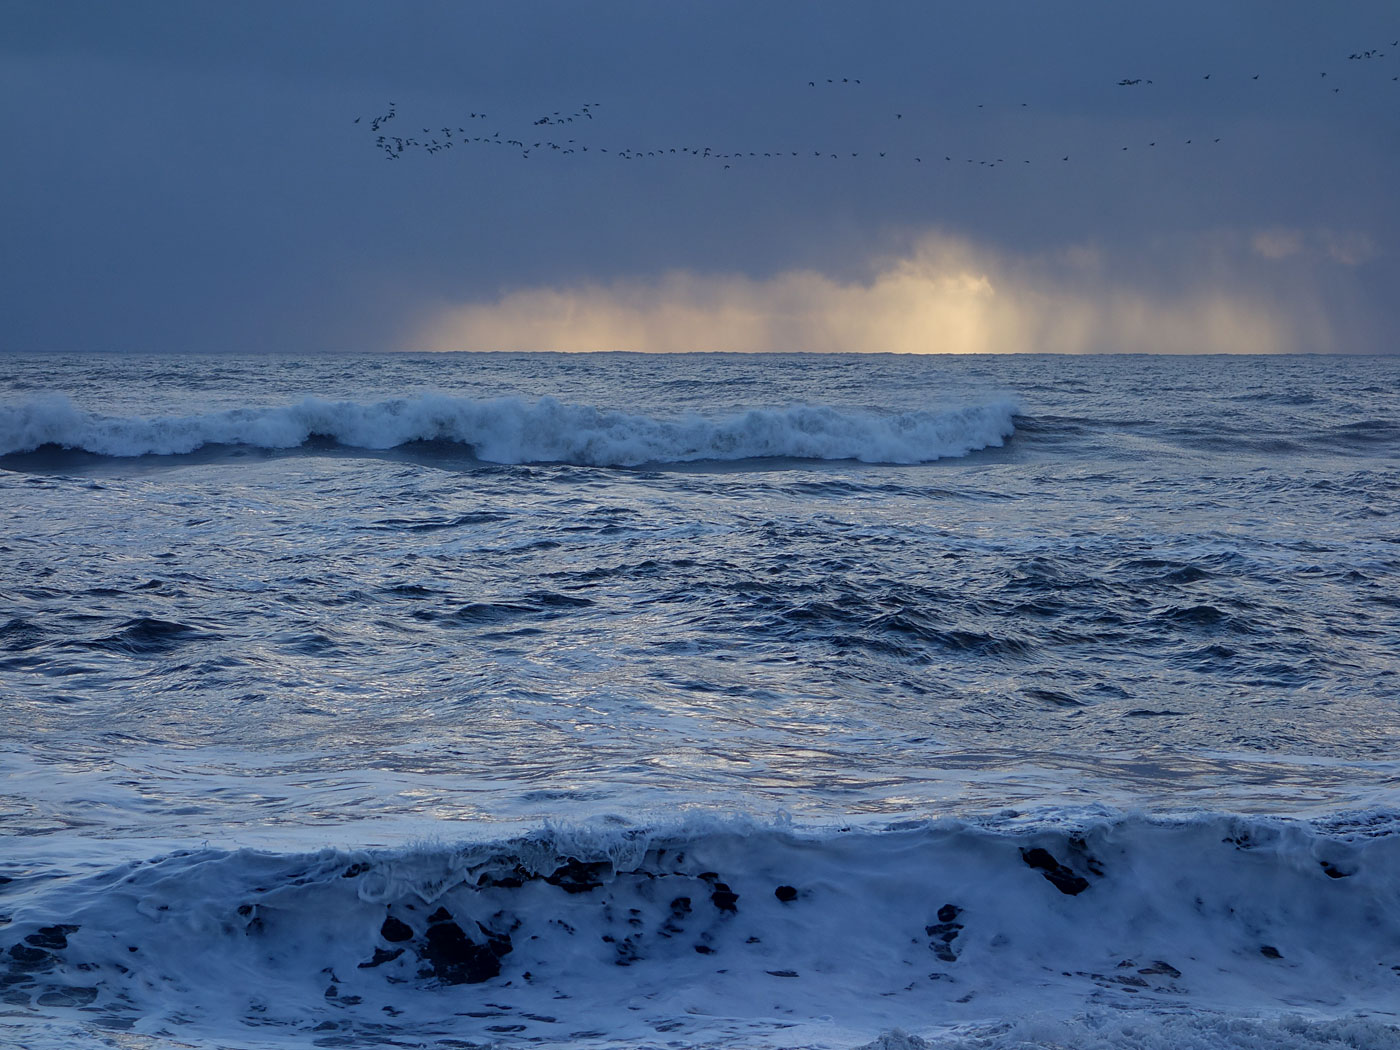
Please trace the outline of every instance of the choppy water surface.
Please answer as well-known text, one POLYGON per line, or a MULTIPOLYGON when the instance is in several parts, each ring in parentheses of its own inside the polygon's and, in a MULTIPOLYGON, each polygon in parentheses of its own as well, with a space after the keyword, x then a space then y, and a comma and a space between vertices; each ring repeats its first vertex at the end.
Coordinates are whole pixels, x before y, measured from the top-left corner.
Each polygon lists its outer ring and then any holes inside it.
MULTIPOLYGON (((854 1045, 894 1026, 1016 1044, 1034 1035, 975 1027, 1013 1011, 989 961, 1038 906, 1062 910, 1092 894, 1066 894, 1027 850, 1121 895, 1181 843, 1160 820, 1285 838, 1263 871, 1222 858, 1243 901, 1264 885, 1342 895, 1319 912, 1364 931, 1366 909, 1400 904, 1391 833, 1400 777, 1400 364, 1389 358, 972 358, 484 355, 268 358, 8 357, 0 377, 0 772, 0 915, 11 1023, 29 1039, 169 1038, 242 1047, 259 1015, 290 1045, 537 1039, 638 1043, 617 983, 591 985, 629 931, 569 910, 637 908, 638 928, 690 927, 642 889, 675 877, 695 911, 720 883, 801 882, 804 863, 836 891, 813 915, 873 893, 864 854, 928 906, 910 928, 959 926, 964 984, 923 934, 944 974, 932 999, 881 978, 856 997, 906 1004, 819 1020, 840 966, 821 979, 812 923, 781 907, 745 935, 780 929, 791 962, 771 957, 791 1018, 748 1002, 726 1021, 646 1028, 656 1044, 854 1045), (249 982, 310 980, 311 998, 253 1008, 193 985, 182 1006, 155 974, 96 947, 151 921, 152 891, 121 890, 145 861, 189 928, 245 938, 216 956, 243 958, 253 899, 323 846, 320 879, 405 923, 404 1003, 383 989, 329 997, 304 936, 281 931, 272 969, 248 955, 249 982), (445 985, 491 1002, 567 957, 553 991, 608 1000, 574 1023, 446 1021, 445 985), (486 929, 516 941, 480 982, 434 962, 432 907, 448 905, 460 937, 491 955, 486 929), (483 902, 531 924, 587 926, 604 956, 528 949, 483 902), (960 878, 1006 888, 1015 905, 977 932, 960 878), (573 827, 567 848, 546 833, 514 888, 479 882, 519 861, 513 835, 573 827), (925 895, 908 888, 951 852, 968 851, 925 895), (568 863, 596 864, 590 889, 560 887, 568 863), (926 866, 886 835, 912 835, 926 866), (871 837, 860 854, 836 843, 855 833, 871 837), (693 870, 665 849, 709 857, 693 870), (459 841, 495 859, 461 861, 459 841), (430 839, 436 860, 403 851, 430 839)), ((1400 999, 1400 970, 1363 943, 1366 981, 1280 983, 1254 958, 1280 925, 1311 937, 1328 923, 1260 905, 1237 1002, 1343 1018, 1400 999)), ((708 988, 706 974, 743 969, 687 944, 674 959, 639 945, 619 974, 651 962, 657 987, 708 988)), ((326 950, 336 987, 391 943, 368 914, 326 950)), ((1079 1005, 1154 994, 1031 948, 1036 972, 1089 973, 1079 1005)), ((1158 998, 1203 1004, 1180 959, 1128 969, 1188 975, 1158 998)), ((301 924, 331 908, 331 897, 286 889, 301 924)), ((1334 1038, 1261 1025, 1259 1046, 1334 1038)), ((1236 935, 1205 922, 1192 949, 1202 958, 1236 935)), ((1111 930, 1092 943, 1104 956, 1172 949, 1122 944, 1111 930)), ((1046 1037, 1087 1046, 1083 1017, 1046 1037)), ((719 954, 734 931, 716 926, 700 944, 719 954)), ((1164 1019, 1161 1046, 1187 1040, 1164 1019)), ((841 957, 866 951, 845 931, 841 957)))

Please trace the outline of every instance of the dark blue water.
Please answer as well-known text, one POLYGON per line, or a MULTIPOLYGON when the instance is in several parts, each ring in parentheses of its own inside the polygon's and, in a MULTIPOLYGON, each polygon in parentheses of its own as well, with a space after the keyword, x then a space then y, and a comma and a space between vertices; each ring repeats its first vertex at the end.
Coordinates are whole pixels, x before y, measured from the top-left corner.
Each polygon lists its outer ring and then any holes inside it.
MULTIPOLYGON (((756 821, 816 834, 954 817, 1012 837, 1089 819, 1155 857, 1168 847, 1141 828, 1161 819, 1261 821, 1312 836, 1276 853, 1327 888, 1351 838, 1390 826, 1400 782, 1400 364, 1389 358, 1184 358, 441 355, 360 357, 9 357, 0 384, 0 821, 16 882, 0 886, 0 943, 49 953, 8 986, 24 1038, 86 1039, 79 1009, 107 1010, 122 987, 132 1034, 197 1041, 257 1014, 194 990, 153 999, 93 955, 100 980, 25 936, 64 923, 64 891, 123 931, 135 920, 101 896, 123 866, 185 849, 258 847, 285 858, 324 848, 401 851, 414 841, 496 843, 564 824, 587 836, 659 828, 714 852, 709 822, 756 821)), ((870 1014, 856 1031, 986 1020, 929 1006, 925 1014, 870 1014)), ((279 1015, 279 1035, 306 1046, 328 1007, 321 997, 279 1015)), ((163 861, 185 907, 211 908, 187 861, 163 861)), ((822 847, 816 866, 832 884, 862 884, 861 866, 822 847)), ((358 895, 395 908, 426 894, 422 870, 394 890, 358 895)), ((442 1028, 442 1039, 564 1038, 526 1025, 525 1034, 442 1028)), ((208 885, 251 894, 259 877, 227 863, 208 885)), ((1298 1008, 1363 1009, 1337 986, 1298 1008)), ((1352 903, 1361 911, 1397 895, 1393 874, 1352 903)), ((571 1030, 622 1039, 614 1010, 571 1030)), ((769 1039, 728 1026, 679 1044, 769 1039)), ((1044 893, 1044 872, 1009 851, 1012 869, 1044 893)), ((540 878, 572 854, 551 844, 540 878)), ((1064 836, 1044 846, 1072 869, 1064 836)), ((821 990, 797 1011, 812 1024, 821 990)), ((629 871, 661 869, 641 851, 629 871)))

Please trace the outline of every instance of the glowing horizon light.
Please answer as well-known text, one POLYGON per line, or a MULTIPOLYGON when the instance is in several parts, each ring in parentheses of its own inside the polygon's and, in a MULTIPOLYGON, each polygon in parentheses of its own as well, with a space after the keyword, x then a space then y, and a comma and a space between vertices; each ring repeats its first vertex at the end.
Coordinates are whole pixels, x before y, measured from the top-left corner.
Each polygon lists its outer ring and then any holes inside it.
MULTIPOLYGON (((1011 257, 944 235, 928 234, 901 256, 873 260, 866 280, 840 280, 810 269, 789 270, 766 278, 674 271, 654 279, 510 290, 493 301, 444 306, 408 336, 408 346, 427 350, 715 352, 992 353, 1290 353, 1327 347, 1332 329, 1308 295, 1259 287, 1226 288, 1204 272, 1184 288, 1150 291, 1115 276, 1092 249, 1075 247, 1049 257, 1011 257)), ((1245 243, 1267 263, 1296 254, 1277 235, 1259 234, 1245 243)))

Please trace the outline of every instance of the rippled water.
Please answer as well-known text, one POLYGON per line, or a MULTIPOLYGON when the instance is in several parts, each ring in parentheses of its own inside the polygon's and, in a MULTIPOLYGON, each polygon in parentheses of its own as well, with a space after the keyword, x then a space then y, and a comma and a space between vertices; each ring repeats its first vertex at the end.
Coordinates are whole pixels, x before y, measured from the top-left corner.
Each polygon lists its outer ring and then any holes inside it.
POLYGON ((0 830, 26 864, 81 873, 178 845, 360 848, 507 835, 548 822, 639 826, 689 813, 788 819, 814 826, 1080 810, 1241 813, 1312 819, 1396 809, 1400 783, 1400 362, 1390 358, 970 358, 543 355, 152 357, 6 357, 0 409, 0 830))

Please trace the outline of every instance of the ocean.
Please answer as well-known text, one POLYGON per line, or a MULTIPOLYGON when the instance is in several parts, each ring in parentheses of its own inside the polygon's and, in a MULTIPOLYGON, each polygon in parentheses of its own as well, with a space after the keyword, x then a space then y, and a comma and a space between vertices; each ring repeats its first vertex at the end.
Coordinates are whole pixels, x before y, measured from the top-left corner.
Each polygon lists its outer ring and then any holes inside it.
POLYGON ((6 355, 0 372, 0 1045, 34 1050, 310 1047, 914 1048, 1400 1048, 1400 358, 1386 357, 525 355, 6 355))

